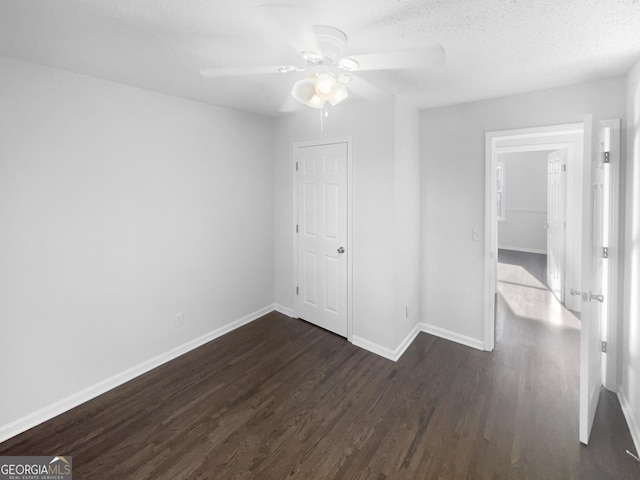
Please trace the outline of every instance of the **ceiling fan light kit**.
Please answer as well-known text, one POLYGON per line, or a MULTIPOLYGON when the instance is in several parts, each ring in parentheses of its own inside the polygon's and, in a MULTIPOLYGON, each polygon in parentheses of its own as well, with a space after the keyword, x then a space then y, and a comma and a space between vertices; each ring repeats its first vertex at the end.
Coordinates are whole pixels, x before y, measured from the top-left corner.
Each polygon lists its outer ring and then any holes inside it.
POLYGON ((335 75, 334 69, 341 69, 347 71, 353 71, 357 69, 359 63, 354 59, 349 58, 339 59, 348 39, 343 32, 333 27, 321 25, 313 27, 319 51, 305 51, 301 52, 302 59, 307 63, 307 67, 282 66, 279 70, 284 73, 295 71, 301 71, 308 67, 314 68, 316 72, 294 83, 291 94, 299 102, 312 108, 324 108, 327 102, 334 107, 348 97, 348 92, 345 86, 351 81, 350 75, 346 74, 335 75))
POLYGON ((345 86, 338 81, 334 74, 329 72, 329 73, 314 74, 297 81, 294 85, 291 92, 293 98, 299 102, 312 108, 323 108, 328 101, 333 107, 348 97, 348 92, 345 86))

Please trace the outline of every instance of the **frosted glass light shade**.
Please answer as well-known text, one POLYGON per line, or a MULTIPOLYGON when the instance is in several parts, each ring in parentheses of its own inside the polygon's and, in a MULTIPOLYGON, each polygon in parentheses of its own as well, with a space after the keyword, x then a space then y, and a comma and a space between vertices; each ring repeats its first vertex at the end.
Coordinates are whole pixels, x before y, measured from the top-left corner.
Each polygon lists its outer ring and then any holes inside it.
POLYGON ((315 79, 312 77, 305 77, 294 84, 291 94, 298 101, 306 105, 315 95, 315 79))
POLYGON ((328 100, 329 103, 333 106, 334 106, 341 102, 348 97, 348 92, 345 86, 343 85, 339 85, 333 98, 328 100))
POLYGON ((320 99, 325 100, 329 100, 333 98, 336 94, 338 88, 338 84, 334 76, 330 74, 325 73, 318 75, 318 76, 315 82, 315 93, 320 99))
POLYGON ((325 101, 320 98, 316 95, 315 95, 305 104, 308 106, 312 108, 320 109, 320 108, 324 107, 325 101))

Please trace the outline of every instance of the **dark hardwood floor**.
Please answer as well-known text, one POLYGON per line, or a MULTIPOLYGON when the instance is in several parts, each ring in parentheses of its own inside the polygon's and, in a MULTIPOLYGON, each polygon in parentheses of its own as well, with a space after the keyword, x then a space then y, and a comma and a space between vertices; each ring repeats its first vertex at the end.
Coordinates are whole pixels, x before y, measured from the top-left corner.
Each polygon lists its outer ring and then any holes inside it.
POLYGON ((555 324, 517 315, 503 297, 499 302, 496 350, 489 354, 421 333, 397 364, 350 345, 343 339, 304 322, 273 313, 185 355, 91 401, 1 444, 0 455, 73 455, 74 479, 377 479, 640 479, 640 465, 624 452, 634 448, 615 395, 603 390, 590 445, 586 448, 578 443, 578 331, 574 325, 555 324))

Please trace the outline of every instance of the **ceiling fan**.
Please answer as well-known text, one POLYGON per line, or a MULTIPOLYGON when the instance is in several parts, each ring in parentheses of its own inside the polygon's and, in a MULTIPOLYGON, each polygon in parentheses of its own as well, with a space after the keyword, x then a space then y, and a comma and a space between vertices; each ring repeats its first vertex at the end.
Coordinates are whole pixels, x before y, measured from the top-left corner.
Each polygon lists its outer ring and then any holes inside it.
POLYGON ((381 70, 398 70, 426 68, 444 64, 445 50, 438 44, 424 48, 382 52, 343 56, 347 41, 347 35, 342 31, 329 25, 314 25, 306 44, 312 48, 300 51, 301 61, 297 64, 257 67, 205 68, 199 70, 202 76, 210 78, 278 73, 285 74, 300 73, 301 77, 296 80, 291 91, 292 97, 302 104, 312 108, 321 109, 328 104, 335 106, 347 98, 349 93, 347 86, 362 97, 371 97, 381 90, 357 76, 357 72, 381 70))

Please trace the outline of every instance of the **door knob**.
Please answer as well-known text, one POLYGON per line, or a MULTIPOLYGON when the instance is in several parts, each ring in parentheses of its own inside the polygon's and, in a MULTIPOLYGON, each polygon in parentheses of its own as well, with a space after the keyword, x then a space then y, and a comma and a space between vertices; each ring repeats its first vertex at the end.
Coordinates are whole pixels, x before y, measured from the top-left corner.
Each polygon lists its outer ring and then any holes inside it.
POLYGON ((589 292, 589 300, 595 300, 601 303, 605 302, 604 301, 604 296, 601 294, 594 294, 591 292, 589 292))
POLYGON ((584 302, 590 301, 589 294, 586 292, 577 291, 572 288, 570 290, 570 294, 572 295, 576 295, 581 296, 582 301, 586 301, 584 302))
POLYGON ((345 252, 344 246, 343 248, 342 246, 337 249, 337 253, 342 254, 345 252))

